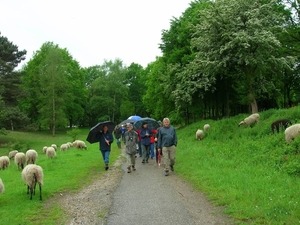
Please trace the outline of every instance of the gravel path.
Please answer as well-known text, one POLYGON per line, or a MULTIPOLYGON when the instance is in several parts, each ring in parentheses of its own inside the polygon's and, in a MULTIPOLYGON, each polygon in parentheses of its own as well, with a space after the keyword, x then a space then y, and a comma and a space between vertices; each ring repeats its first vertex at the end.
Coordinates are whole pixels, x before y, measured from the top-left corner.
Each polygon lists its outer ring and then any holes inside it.
POLYGON ((230 219, 222 215, 222 208, 213 206, 207 201, 205 196, 197 191, 193 190, 191 186, 176 176, 176 164, 175 167, 175 172, 170 172, 170 176, 164 177, 163 168, 157 166, 154 159, 145 164, 141 164, 141 158, 137 157, 136 168, 138 170, 128 173, 122 156, 116 163, 116 164, 109 169, 103 178, 97 180, 77 193, 65 193, 51 201, 58 201, 66 211, 69 219, 65 224, 70 225, 80 224, 83 225, 119 225, 123 224, 130 225, 145 225, 159 224, 172 225, 230 225, 234 224, 230 219))

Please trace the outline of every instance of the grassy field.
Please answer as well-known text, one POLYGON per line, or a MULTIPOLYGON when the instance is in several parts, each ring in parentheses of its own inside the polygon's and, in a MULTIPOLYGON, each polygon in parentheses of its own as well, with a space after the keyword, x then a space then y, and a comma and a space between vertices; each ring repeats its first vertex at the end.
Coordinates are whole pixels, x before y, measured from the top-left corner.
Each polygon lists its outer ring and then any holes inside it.
POLYGON ((300 224, 300 218, 300 154, 300 137, 296 139, 288 146, 285 142, 284 130, 277 134, 271 134, 271 123, 282 118, 287 118, 296 123, 300 121, 300 107, 295 107, 290 109, 278 110, 270 110, 260 113, 260 122, 252 128, 248 127, 238 127, 238 123, 248 115, 240 115, 227 119, 216 121, 202 121, 178 130, 179 141, 177 155, 176 170, 179 175, 193 184, 196 189, 207 194, 208 198, 215 204, 225 206, 225 213, 236 220, 238 224, 300 224), (204 123, 210 123, 211 129, 202 141, 196 141, 195 134, 197 129, 203 129, 204 123))
MULTIPOLYGON (((192 184, 194 188, 206 194, 208 198, 213 204, 226 207, 224 213, 235 220, 237 224, 270 224, 287 225, 300 223, 300 194, 299 190, 300 184, 300 136, 289 145, 285 143, 284 130, 277 134, 272 134, 270 126, 273 121, 283 118, 290 118, 293 124, 299 122, 300 107, 295 107, 290 109, 270 110, 260 113, 261 118, 259 123, 252 128, 248 127, 238 127, 238 123, 249 115, 243 114, 228 119, 199 121, 177 130, 178 140, 175 170, 178 175, 192 184), (204 140, 196 141, 195 134, 197 129, 202 129, 205 123, 211 124, 211 130, 205 134, 204 140)), ((50 209, 45 207, 44 202, 56 194, 67 190, 74 191, 91 182, 94 178, 99 177, 105 172, 103 163, 98 148, 98 144, 88 145, 88 150, 79 150, 73 149, 63 152, 58 151, 56 159, 47 159, 41 147, 54 143, 58 145, 71 141, 70 136, 62 132, 53 137, 47 133, 33 133, 11 132, 6 136, 0 136, 1 143, 0 155, 8 155, 9 150, 16 146, 23 151, 32 148, 37 150, 39 154, 37 164, 43 166, 45 175, 43 191, 43 201, 39 201, 38 194, 30 201, 26 191, 26 186, 21 178, 21 173, 13 162, 7 170, 0 171, 0 177, 3 181, 6 189, 4 193, 0 195, 0 224, 64 224, 63 210, 57 205, 50 209)), ((111 161, 115 161, 120 153, 114 142, 111 161)), ((85 140, 88 130, 81 130, 78 139, 85 140)))
MULTIPOLYGON (((35 149, 39 154, 38 159, 36 164, 42 166, 44 173, 44 185, 42 191, 43 201, 39 201, 39 188, 36 189, 36 194, 32 200, 28 200, 30 196, 26 194, 27 188, 21 177, 21 172, 17 167, 12 159, 8 169, 4 170, 0 170, 0 176, 5 186, 5 192, 0 195, 0 224, 18 224, 22 225, 35 224, 51 225, 58 224, 64 224, 63 210, 57 204, 50 208, 45 207, 45 201, 53 196, 65 191, 75 191, 105 173, 103 161, 99 151, 98 143, 92 144, 87 143, 88 150, 80 150, 73 148, 66 151, 57 150, 57 157, 52 159, 48 159, 42 150, 43 146, 49 146, 55 143, 58 147, 62 144, 72 140, 72 138, 64 132, 60 132, 54 137, 48 133, 35 133, 11 132, 6 136, 0 136, 2 145, 0 149, 0 155, 8 155, 9 150, 16 149, 24 152, 28 149, 35 149)), ((113 143, 113 149, 111 155, 111 162, 115 161, 120 154, 120 150, 117 148, 115 143, 113 143)), ((78 139, 85 140, 88 132, 88 130, 81 129, 79 134, 78 139)))

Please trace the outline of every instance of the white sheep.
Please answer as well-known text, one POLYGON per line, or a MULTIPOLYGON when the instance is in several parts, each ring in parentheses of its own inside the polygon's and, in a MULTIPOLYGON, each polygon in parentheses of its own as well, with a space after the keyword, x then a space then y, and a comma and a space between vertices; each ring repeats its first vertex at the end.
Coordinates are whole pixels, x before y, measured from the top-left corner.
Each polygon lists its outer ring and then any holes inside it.
POLYGON ((32 195, 35 195, 35 188, 37 183, 39 184, 40 194, 40 200, 42 200, 42 190, 41 186, 43 185, 43 178, 44 176, 42 167, 34 164, 28 164, 22 171, 22 178, 25 183, 26 183, 27 187, 27 193, 28 195, 30 190, 30 200, 32 200, 32 195))
POLYGON ((48 147, 46 146, 44 146, 42 150, 43 150, 43 153, 45 153, 45 155, 48 147))
POLYGON ((63 151, 68 150, 70 146, 67 142, 66 144, 62 144, 60 147, 60 150, 63 151))
POLYGON ((204 134, 203 130, 198 129, 196 132, 196 139, 198 140, 202 140, 204 138, 204 134))
POLYGON ((54 158, 56 156, 56 152, 54 148, 55 147, 48 147, 46 153, 47 157, 50 158, 54 158))
POLYGON ((285 129, 285 139, 287 144, 288 144, 299 135, 300 131, 300 124, 295 124, 285 129))
POLYGON ((19 152, 15 155, 14 160, 15 163, 18 167, 18 169, 23 169, 25 165, 26 161, 26 157, 24 153, 23 152, 19 152))
POLYGON ((36 160, 37 160, 38 154, 34 149, 29 149, 28 151, 27 149, 25 156, 26 154, 26 162, 27 166, 29 164, 35 164, 36 160))
POLYGON ((56 152, 57 148, 57 145, 55 144, 51 144, 51 148, 52 146, 55 150, 56 152))
POLYGON ((18 151, 17 150, 14 150, 10 151, 8 156, 10 159, 14 158, 14 157, 18 151))
POLYGON ((68 147, 73 147, 73 143, 72 142, 68 142, 66 143, 70 146, 68 147))
POLYGON ((75 140, 73 143, 73 145, 75 148, 82 149, 87 149, 87 147, 84 141, 79 140, 75 140))
POLYGON ((1 156, 0 159, 0 169, 4 169, 3 170, 9 167, 10 163, 10 160, 8 156, 1 156))
POLYGON ((203 128, 205 132, 206 130, 206 132, 210 129, 210 125, 209 124, 205 124, 203 128))
POLYGON ((0 193, 3 193, 5 189, 4 185, 1 178, 0 179, 0 193))
POLYGON ((248 125, 251 126, 255 123, 258 123, 260 118, 260 115, 257 113, 255 113, 251 115, 246 118, 242 121, 240 122, 238 126, 244 125, 248 125))

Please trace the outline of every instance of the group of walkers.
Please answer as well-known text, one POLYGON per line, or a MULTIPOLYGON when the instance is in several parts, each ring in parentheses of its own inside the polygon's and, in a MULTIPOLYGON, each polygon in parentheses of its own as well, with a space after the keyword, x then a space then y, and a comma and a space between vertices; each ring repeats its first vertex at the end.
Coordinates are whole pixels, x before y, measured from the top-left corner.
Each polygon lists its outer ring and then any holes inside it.
MULTIPOLYGON (((161 156, 162 162, 164 166, 165 176, 169 176, 169 170, 174 171, 175 158, 177 142, 177 137, 175 128, 172 125, 171 127, 169 118, 164 118, 162 124, 160 121, 160 127, 152 130, 148 128, 147 122, 143 122, 141 129, 136 130, 135 132, 133 124, 129 123, 114 130, 114 136, 115 136, 118 148, 122 149, 121 148, 121 142, 125 143, 125 149, 127 161, 127 173, 131 173, 131 172, 136 170, 135 164, 137 153, 142 159, 142 163, 144 164, 148 163, 150 157, 152 159, 156 156, 156 162, 159 163, 159 156, 161 156)), ((99 133, 99 144, 102 155, 105 165, 105 169, 108 170, 109 159, 109 155, 111 147, 111 143, 113 143, 114 139, 112 133, 109 132, 107 126, 104 126, 103 129, 99 133)))

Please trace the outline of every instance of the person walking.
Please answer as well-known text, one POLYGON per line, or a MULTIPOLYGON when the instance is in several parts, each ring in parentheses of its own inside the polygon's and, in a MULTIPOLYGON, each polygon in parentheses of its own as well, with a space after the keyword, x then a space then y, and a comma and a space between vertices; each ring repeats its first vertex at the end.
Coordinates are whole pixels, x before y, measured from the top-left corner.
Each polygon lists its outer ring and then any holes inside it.
POLYGON ((141 141, 142 153, 142 163, 148 163, 149 156, 150 152, 150 136, 152 136, 152 132, 148 127, 148 126, 147 122, 143 122, 142 125, 140 132, 141 141))
MULTIPOLYGON (((156 131, 154 140, 155 142, 155 151, 156 163, 159 164, 158 159, 159 154, 158 151, 158 146, 157 142, 158 138, 158 134, 159 130, 163 125, 161 121, 158 121, 159 125, 159 126, 156 131)), ((162 152, 160 152, 160 155, 162 155, 162 152)))
POLYGON ((102 131, 101 129, 97 135, 99 141, 99 145, 100 151, 102 155, 105 165, 105 170, 108 170, 109 168, 109 157, 111 149, 111 144, 113 143, 114 139, 112 133, 108 131, 108 126, 106 125, 104 125, 102 131))
POLYGON ((134 172, 136 170, 135 165, 135 158, 137 150, 137 146, 139 141, 137 132, 133 130, 133 126, 132 124, 128 124, 127 126, 127 130, 124 134, 124 139, 125 149, 127 161, 128 166, 127 167, 127 173, 131 173, 131 168, 134 172))
POLYGON ((114 130, 114 132, 113 130, 114 136, 116 140, 118 148, 121 149, 121 135, 122 137, 121 127, 118 125, 117 125, 114 130))
POLYGON ((169 176, 169 169, 171 169, 171 171, 174 171, 175 158, 177 142, 177 136, 176 131, 174 127, 170 125, 170 121, 169 118, 164 118, 163 121, 163 127, 160 128, 158 132, 158 140, 157 138, 158 150, 160 152, 162 152, 162 162, 164 165, 165 176, 169 176))

